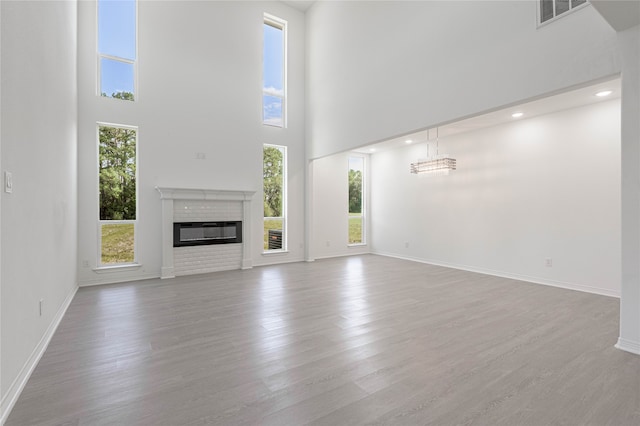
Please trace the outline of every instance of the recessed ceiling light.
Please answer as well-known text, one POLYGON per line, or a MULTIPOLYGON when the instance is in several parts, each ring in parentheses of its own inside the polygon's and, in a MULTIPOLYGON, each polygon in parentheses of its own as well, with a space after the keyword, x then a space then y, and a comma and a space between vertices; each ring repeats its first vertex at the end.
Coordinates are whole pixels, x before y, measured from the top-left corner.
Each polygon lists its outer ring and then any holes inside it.
POLYGON ((523 116, 524 114, 521 112, 516 112, 512 114, 512 117, 515 118, 519 118, 523 116))
POLYGON ((368 151, 373 152, 377 151, 374 149, 376 148, 372 148, 368 151))
POLYGON ((412 140, 408 139, 410 140, 406 140, 405 143, 407 144, 411 144, 412 142, 412 140))
POLYGON ((613 92, 610 90, 603 90, 605 91, 601 91, 595 94, 595 96, 600 97, 605 97, 611 94, 613 92))

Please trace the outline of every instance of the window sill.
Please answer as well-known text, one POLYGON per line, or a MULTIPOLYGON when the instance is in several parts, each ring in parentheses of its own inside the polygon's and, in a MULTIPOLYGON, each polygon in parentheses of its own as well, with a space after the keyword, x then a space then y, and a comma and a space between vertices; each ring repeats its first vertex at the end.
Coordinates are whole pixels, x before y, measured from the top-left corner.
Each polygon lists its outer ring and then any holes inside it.
POLYGON ((352 244, 348 244, 348 247, 360 247, 365 246, 368 244, 366 243, 354 243, 352 244))
POLYGON ((282 254, 287 254, 290 252, 287 250, 272 250, 270 251, 263 251, 262 254, 264 256, 268 256, 282 254))
POLYGON ((107 266, 102 266, 91 269, 97 273, 106 273, 119 272, 123 271, 139 269, 143 265, 138 263, 134 263, 130 264, 123 264, 107 266))

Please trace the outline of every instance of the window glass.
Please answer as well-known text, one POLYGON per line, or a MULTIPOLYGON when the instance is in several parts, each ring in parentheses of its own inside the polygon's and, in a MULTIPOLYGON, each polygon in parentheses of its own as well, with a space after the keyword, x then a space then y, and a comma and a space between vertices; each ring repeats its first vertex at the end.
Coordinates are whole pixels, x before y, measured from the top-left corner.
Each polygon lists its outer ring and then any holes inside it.
POLYGON ((563 13, 568 11, 570 8, 570 4, 569 0, 557 0, 555 1, 556 5, 556 15, 559 15, 563 13))
POLYGON ((100 237, 99 256, 101 265, 107 265, 125 263, 133 263, 135 259, 135 225, 137 217, 137 185, 136 178, 137 160, 136 156, 137 146, 137 133, 136 129, 107 126, 99 126, 99 157, 98 166, 99 188, 99 221, 100 237))
POLYGON ((105 97, 110 97, 134 101, 136 90, 135 86, 136 80, 136 0, 98 0, 98 50, 100 74, 98 85, 98 94, 105 97))
POLYGON ((554 9, 553 0, 541 0, 540 2, 541 14, 541 22, 544 22, 554 17, 554 9))
POLYGON ((265 16, 265 20, 263 24, 263 124, 281 127, 285 127, 285 51, 286 23, 276 18, 265 16))
POLYGON ((136 4, 135 0, 98 0, 98 49, 100 53, 126 59, 132 60, 136 58, 136 4))
POLYGON ((364 157, 349 157, 348 184, 348 217, 349 227, 348 244, 360 244, 364 243, 364 205, 363 188, 364 166, 364 157))
POLYGON ((263 241, 265 251, 274 250, 286 250, 286 147, 271 145, 265 145, 263 149, 263 202, 264 230, 263 241))
POLYGON ((105 58, 101 58, 100 62, 101 70, 101 96, 111 97, 129 100, 133 100, 134 86, 134 64, 105 58))

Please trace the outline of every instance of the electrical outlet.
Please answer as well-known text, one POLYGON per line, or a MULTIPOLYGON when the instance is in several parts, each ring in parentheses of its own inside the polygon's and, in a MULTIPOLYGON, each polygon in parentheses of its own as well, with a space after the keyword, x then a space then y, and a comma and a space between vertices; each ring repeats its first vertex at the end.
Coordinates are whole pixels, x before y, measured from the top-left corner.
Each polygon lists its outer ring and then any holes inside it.
POLYGON ((8 193, 12 193, 13 185, 12 173, 7 171, 5 171, 5 192, 8 193))
POLYGON ((206 158, 206 153, 201 152, 197 152, 196 155, 196 159, 201 160, 207 159, 206 158))
POLYGON ((326 247, 330 247, 330 241, 326 241, 326 247))
POLYGON ((89 263, 88 260, 83 260, 82 262, 82 266, 83 268, 87 268, 89 267, 89 263))
POLYGON ((545 266, 548 267, 552 267, 553 265, 553 263, 552 258, 546 258, 545 261, 545 266))
POLYGON ((409 248, 409 242, 405 242, 405 248, 409 248))
POLYGON ((44 299, 40 299, 39 302, 39 316, 42 316, 43 312, 43 307, 44 299))

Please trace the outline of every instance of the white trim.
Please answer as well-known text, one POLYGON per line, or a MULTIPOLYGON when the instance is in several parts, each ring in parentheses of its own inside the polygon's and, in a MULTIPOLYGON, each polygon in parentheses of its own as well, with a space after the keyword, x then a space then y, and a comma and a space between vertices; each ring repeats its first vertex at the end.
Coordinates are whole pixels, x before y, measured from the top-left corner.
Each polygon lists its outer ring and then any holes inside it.
POLYGON ((354 253, 345 253, 335 254, 320 256, 316 256, 314 260, 311 261, 320 260, 338 258, 354 256, 358 256, 370 254, 376 254, 369 251, 362 251, 364 252, 354 253))
POLYGON ((127 263, 123 264, 115 264, 107 266, 102 266, 91 269, 97 273, 101 273, 120 272, 128 270, 134 270, 142 267, 143 265, 139 263, 127 263))
POLYGON ((79 282, 79 287, 89 287, 102 285, 117 284, 125 282, 128 282, 144 280, 162 278, 157 274, 153 274, 150 273, 141 275, 137 274, 128 276, 126 275, 108 276, 110 274, 102 275, 107 278, 100 278, 85 280, 79 282))
POLYGON ((373 254, 421 263, 461 270, 527 282, 537 284, 600 295, 609 297, 620 298, 620 293, 616 291, 605 289, 579 284, 542 278, 519 274, 515 274, 506 272, 451 263, 428 259, 423 259, 399 255, 392 253, 372 251, 373 254))
POLYGON ((281 254, 287 254, 290 252, 287 250, 280 249, 278 250, 263 251, 261 254, 264 256, 271 256, 281 254))
POLYGON ((252 198, 256 191, 237 190, 221 190, 215 189, 193 188, 161 187, 156 185, 155 189, 160 193, 160 199, 185 200, 204 200, 239 201, 251 201, 252 198))
POLYGON ((47 348, 52 338, 74 297, 79 287, 76 284, 65 299, 39 342, 34 349, 17 376, 0 402, 2 416, 0 419, 0 424, 4 424, 25 386, 32 374, 47 348))
POLYGON ((305 261, 303 257, 298 256, 294 258, 292 258, 286 257, 285 260, 272 262, 263 262, 265 263, 259 262, 254 264, 253 266, 255 267, 259 267, 275 265, 282 264, 294 263, 303 262, 305 261))
POLYGON ((619 337, 618 342, 615 344, 615 348, 628 352, 633 354, 640 355, 640 342, 636 342, 626 339, 619 337))

